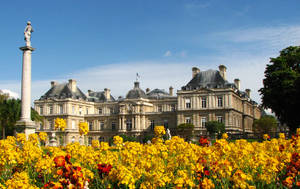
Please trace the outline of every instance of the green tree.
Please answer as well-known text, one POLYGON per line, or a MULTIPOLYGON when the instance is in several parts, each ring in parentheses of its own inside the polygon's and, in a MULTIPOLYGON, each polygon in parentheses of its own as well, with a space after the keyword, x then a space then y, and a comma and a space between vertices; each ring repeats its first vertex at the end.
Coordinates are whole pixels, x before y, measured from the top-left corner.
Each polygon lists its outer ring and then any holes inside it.
MULTIPOLYGON (((0 126, 2 130, 2 136, 3 140, 6 136, 7 135, 13 135, 14 133, 15 125, 18 120, 20 120, 21 110, 21 100, 19 99, 8 99, 7 97, 7 99, 0 101, 0 126)), ((42 118, 32 107, 31 110, 31 119, 35 121, 40 121, 43 119, 42 118)))
POLYGON ((211 137, 215 137, 216 133, 219 137, 220 136, 225 132, 225 124, 221 122, 215 121, 209 121, 207 122, 206 122, 205 126, 207 131, 211 137))
POLYGON ((269 134, 277 129, 278 123, 275 117, 270 115, 264 115, 259 119, 254 121, 253 125, 253 129, 256 133, 265 134, 269 134))
POLYGON ((295 132, 296 128, 300 126, 300 118, 299 114, 297 110, 300 106, 300 48, 299 46, 295 47, 291 46, 287 48, 282 50, 277 58, 271 58, 270 63, 266 67, 265 74, 265 78, 263 81, 263 87, 259 91, 262 96, 262 104, 264 108, 270 108, 275 114, 278 118, 281 123, 286 123, 292 133, 295 132))
POLYGON ((193 135, 194 125, 190 123, 181 123, 183 124, 179 124, 176 129, 178 134, 182 135, 186 140, 190 140, 191 139, 193 135))

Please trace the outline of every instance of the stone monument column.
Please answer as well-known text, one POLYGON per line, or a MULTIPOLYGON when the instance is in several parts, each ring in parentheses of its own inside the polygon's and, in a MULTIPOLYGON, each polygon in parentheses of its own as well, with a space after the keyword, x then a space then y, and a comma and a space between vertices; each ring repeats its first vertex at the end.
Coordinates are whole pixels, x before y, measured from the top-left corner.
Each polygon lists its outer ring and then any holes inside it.
POLYGON ((31 26, 31 24, 28 20, 24 33, 25 40, 27 45, 19 48, 23 51, 22 73, 22 77, 21 96, 21 116, 20 120, 16 123, 16 129, 17 133, 25 133, 28 138, 29 133, 30 134, 35 133, 36 126, 35 122, 31 121, 31 57, 32 51, 36 50, 35 49, 31 47, 31 42, 30 40, 31 36, 31 32, 33 32, 33 30, 31 26))

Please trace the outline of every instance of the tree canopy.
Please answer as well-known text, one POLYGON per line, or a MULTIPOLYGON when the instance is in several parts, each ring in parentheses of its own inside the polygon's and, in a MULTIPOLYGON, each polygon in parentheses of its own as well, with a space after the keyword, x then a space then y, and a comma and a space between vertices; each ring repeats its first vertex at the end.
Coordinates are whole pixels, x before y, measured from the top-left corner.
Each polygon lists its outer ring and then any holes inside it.
MULTIPOLYGON (((10 99, 7 97, 3 97, 3 95, 0 95, 0 126, 2 130, 2 138, 5 138, 6 135, 13 135, 14 129, 15 129, 15 125, 18 120, 20 120, 21 110, 21 100, 19 99, 10 99)), ((31 110, 31 119, 35 121, 40 121, 43 119, 42 118, 32 107, 31 110)))
POLYGON ((277 58, 271 58, 270 63, 266 67, 265 74, 265 78, 263 81, 263 87, 259 91, 262 96, 262 104, 264 108, 270 108, 275 114, 278 118, 281 123, 285 123, 289 126, 290 131, 295 132, 296 128, 298 128, 300 124, 300 118, 298 110, 300 106, 300 46, 295 47, 291 46, 282 50, 277 58))
POLYGON ((273 131, 275 131, 278 125, 278 123, 275 117, 270 115, 264 115, 259 119, 254 121, 253 126, 253 128, 256 133, 265 134, 269 134, 273 131))
POLYGON ((206 122, 205 126, 207 131, 208 131, 210 136, 215 136, 215 134, 221 135, 221 134, 225 132, 225 124, 221 122, 215 121, 210 121, 206 122))

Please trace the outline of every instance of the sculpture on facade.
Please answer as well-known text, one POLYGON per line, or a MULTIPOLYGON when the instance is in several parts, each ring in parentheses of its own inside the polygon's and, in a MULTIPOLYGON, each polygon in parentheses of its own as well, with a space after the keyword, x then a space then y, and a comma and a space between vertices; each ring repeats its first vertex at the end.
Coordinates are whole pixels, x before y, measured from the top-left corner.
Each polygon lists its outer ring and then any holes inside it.
POLYGON ((26 46, 31 46, 31 33, 34 32, 33 28, 32 28, 30 20, 29 22, 28 20, 27 25, 24 31, 24 39, 26 42, 26 46))

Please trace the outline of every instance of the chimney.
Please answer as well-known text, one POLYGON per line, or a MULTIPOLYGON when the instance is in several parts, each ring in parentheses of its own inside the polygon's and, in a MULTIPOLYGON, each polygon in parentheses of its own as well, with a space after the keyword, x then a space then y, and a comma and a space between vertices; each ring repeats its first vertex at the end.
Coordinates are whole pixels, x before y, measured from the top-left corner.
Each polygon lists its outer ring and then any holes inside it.
POLYGON ((222 76, 225 81, 226 79, 226 70, 227 70, 226 66, 222 65, 220 65, 219 68, 220 75, 222 76))
POLYGON ((88 92, 89 97, 90 95, 93 91, 89 89, 88 92))
POLYGON ((172 96, 173 96, 173 87, 171 85, 169 88, 169 95, 172 96))
POLYGON ((235 80, 234 78, 234 83, 238 90, 240 90, 240 81, 237 77, 235 80))
POLYGON ((134 83, 134 88, 139 88, 139 82, 137 81, 135 82, 134 83))
POLYGON ((69 79, 68 87, 70 88, 72 92, 76 92, 76 88, 77 88, 76 84, 76 80, 72 79, 69 79))
POLYGON ((192 70, 192 78, 194 78, 200 71, 200 69, 196 67, 193 67, 192 70))
POLYGON ((58 84, 57 82, 53 81, 51 81, 51 88, 52 88, 58 84))
POLYGON ((109 102, 110 98, 110 89, 105 88, 104 90, 104 94, 107 101, 108 100, 109 102))
POLYGON ((150 92, 150 88, 146 88, 146 93, 150 92))
POLYGON ((245 89, 245 91, 248 97, 250 98, 250 94, 251 90, 249 89, 245 89))

